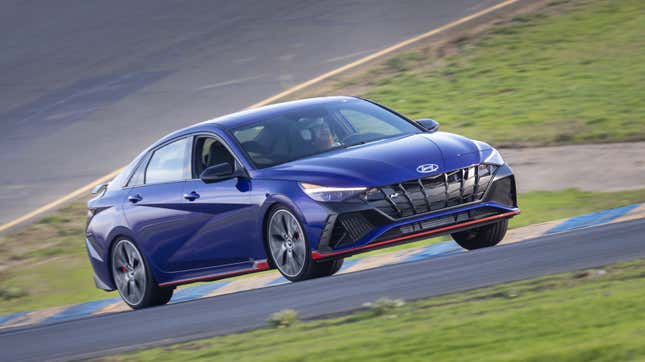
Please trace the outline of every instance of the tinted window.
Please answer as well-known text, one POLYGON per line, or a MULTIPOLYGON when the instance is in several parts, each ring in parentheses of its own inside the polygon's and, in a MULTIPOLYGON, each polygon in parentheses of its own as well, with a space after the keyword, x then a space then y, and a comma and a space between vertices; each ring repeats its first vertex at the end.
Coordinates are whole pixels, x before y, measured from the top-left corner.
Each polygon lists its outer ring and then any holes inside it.
POLYGON ((381 119, 359 110, 351 109, 340 109, 339 111, 357 133, 361 134, 372 133, 386 136, 387 135, 394 135, 400 133, 400 130, 391 124, 381 119))
POLYGON ((259 134, 263 131, 264 127, 263 125, 256 125, 256 126, 248 128, 243 129, 236 131, 236 135, 237 139, 241 142, 245 142, 254 140, 259 134))
POLYGON ((263 120, 233 130, 233 135, 258 168, 267 167, 318 154, 339 148, 348 147, 387 138, 422 132, 419 128, 397 115, 369 102, 357 99, 303 106, 285 111, 263 120))
POLYGON ((184 180, 188 174, 187 169, 188 165, 187 160, 187 148, 190 138, 185 138, 171 143, 155 151, 150 160, 146 169, 145 180, 145 184, 169 182, 184 180))
POLYGON ((193 164, 194 166, 193 178, 198 178, 201 173, 208 167, 222 163, 227 163, 234 164, 234 158, 225 146, 220 142, 214 138, 210 137, 197 137, 195 145, 193 164))
POLYGON ((144 183, 144 172, 146 168, 147 163, 146 161, 146 157, 144 157, 144 160, 142 160, 133 174, 128 183, 127 186, 130 187, 141 185, 144 183))

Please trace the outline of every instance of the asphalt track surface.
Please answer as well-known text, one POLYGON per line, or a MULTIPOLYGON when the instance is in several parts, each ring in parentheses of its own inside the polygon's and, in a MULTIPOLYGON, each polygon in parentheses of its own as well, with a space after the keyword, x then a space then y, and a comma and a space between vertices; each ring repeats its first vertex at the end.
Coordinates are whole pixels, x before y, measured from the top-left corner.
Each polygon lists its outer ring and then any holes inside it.
POLYGON ((333 0, 231 1, 159 1, 155 0, 90 2, 81 0, 33 2, 13 0, 0 3, 0 171, 0 225, 58 198, 124 165, 150 143, 172 130, 244 108, 283 90, 396 43, 500 3, 496 0, 380 0, 358 1, 333 0))
POLYGON ((580 229, 521 242, 470 252, 399 264, 331 277, 207 298, 144 310, 110 314, 55 324, 0 332, 0 360, 9 361, 83 358, 108 354, 148 346, 243 331, 264 326, 269 314, 287 308, 297 309, 305 319, 347 312, 358 308, 364 303, 382 297, 416 299, 476 288, 499 283, 603 265, 645 257, 645 219, 580 229))

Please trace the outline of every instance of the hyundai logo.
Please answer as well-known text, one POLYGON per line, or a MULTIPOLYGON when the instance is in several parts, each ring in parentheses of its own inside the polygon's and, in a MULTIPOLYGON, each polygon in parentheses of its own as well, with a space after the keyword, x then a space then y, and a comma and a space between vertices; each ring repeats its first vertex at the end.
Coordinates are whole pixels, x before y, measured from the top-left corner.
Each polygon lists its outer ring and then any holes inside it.
POLYGON ((420 165, 416 168, 417 172, 422 173, 431 173, 437 171, 439 168, 440 167, 436 164, 424 164, 420 165))

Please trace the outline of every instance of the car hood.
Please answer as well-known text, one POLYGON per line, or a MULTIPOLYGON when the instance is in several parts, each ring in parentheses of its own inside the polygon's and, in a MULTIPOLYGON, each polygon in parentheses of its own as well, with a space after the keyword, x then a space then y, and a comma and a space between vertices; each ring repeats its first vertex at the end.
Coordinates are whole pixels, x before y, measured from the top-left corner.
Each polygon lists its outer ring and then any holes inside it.
POLYGON ((443 132, 424 133, 382 140, 338 150, 260 170, 255 170, 253 178, 296 181, 334 187, 355 186, 379 186, 429 176, 479 163, 481 158, 478 146, 474 141, 454 134, 443 132), (430 173, 419 173, 416 168, 425 164, 436 164, 438 169, 430 173))

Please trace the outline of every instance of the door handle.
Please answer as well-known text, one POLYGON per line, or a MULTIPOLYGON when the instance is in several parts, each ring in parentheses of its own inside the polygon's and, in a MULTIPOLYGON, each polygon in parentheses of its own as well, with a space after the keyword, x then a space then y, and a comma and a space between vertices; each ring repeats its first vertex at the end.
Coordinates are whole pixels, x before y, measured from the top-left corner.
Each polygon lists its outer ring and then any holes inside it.
POLYGON ((131 195, 128 197, 128 201, 134 204, 142 200, 143 199, 140 194, 135 194, 137 195, 131 195))
POLYGON ((184 199, 188 200, 189 201, 193 201, 199 198, 201 196, 195 191, 190 191, 192 192, 183 195, 184 199))

